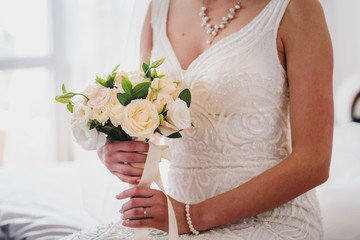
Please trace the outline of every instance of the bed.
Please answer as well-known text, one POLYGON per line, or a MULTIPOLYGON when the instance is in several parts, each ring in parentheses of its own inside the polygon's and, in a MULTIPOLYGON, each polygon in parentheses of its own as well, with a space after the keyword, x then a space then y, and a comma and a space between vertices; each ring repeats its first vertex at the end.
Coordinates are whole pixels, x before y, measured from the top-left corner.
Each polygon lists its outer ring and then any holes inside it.
MULTIPOLYGON (((115 199, 115 195, 129 186, 122 183, 109 173, 103 165, 95 158, 67 163, 51 164, 47 166, 15 169, 0 169, 0 240, 33 240, 58 239, 63 236, 82 229, 119 220, 118 210, 120 209, 122 202, 115 199)), ((322 212, 326 240, 360 240, 360 124, 352 123, 335 127, 333 157, 329 180, 317 189, 322 212)), ((166 169, 165 162, 161 168, 166 169)))

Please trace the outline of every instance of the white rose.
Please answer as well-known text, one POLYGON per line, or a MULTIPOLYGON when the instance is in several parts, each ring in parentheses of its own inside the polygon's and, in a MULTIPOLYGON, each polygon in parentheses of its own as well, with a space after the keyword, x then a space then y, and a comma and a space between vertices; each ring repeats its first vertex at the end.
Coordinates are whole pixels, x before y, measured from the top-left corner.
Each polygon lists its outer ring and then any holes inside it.
POLYGON ((128 80, 129 79, 133 86, 134 87, 138 84, 143 82, 147 82, 149 80, 145 79, 145 76, 143 71, 132 71, 134 72, 129 72, 128 76, 128 80))
POLYGON ((167 115, 167 120, 172 124, 178 128, 183 129, 187 128, 191 126, 191 122, 190 111, 186 103, 182 100, 178 98, 177 98, 174 103, 169 106, 169 109, 167 115))
POLYGON ((103 124, 109 120, 109 112, 107 107, 105 106, 101 107, 92 109, 92 117, 98 121, 103 124))
POLYGON ((165 109, 168 109, 170 105, 174 103, 173 97, 169 95, 161 93, 160 92, 157 96, 156 100, 153 103, 156 105, 158 113, 160 113, 162 110, 165 104, 167 104, 167 108, 165 109))
POLYGON ((123 112, 125 107, 121 104, 120 103, 117 97, 117 93, 120 92, 116 89, 112 89, 111 91, 111 95, 110 99, 108 103, 108 109, 109 117, 111 121, 112 124, 117 127, 117 126, 121 125, 121 115, 123 112))
POLYGON ((81 119, 87 122, 91 119, 93 118, 92 111, 90 107, 82 104, 81 102, 75 102, 74 107, 73 105, 73 110, 72 121, 74 121, 78 119, 81 119))
POLYGON ((103 146, 106 142, 106 138, 105 134, 101 133, 100 133, 95 129, 90 130, 88 125, 86 121, 84 121, 78 120, 72 124, 72 131, 74 136, 76 140, 84 149, 89 150, 95 150, 99 147, 103 146))
POLYGON ((97 85, 99 86, 92 89, 91 90, 87 96, 90 100, 87 102, 88 106, 92 107, 93 108, 100 108, 106 106, 107 103, 110 97, 110 88, 106 88, 100 85, 97 85))
POLYGON ((89 98, 91 98, 95 97, 96 93, 101 86, 99 84, 95 83, 89 85, 88 86, 84 91, 84 95, 85 95, 89 98))
POLYGON ((122 127, 124 131, 128 134, 133 137, 137 137, 143 139, 150 138, 153 134, 156 129, 159 125, 159 118, 157 110, 155 105, 149 101, 145 99, 138 99, 132 101, 126 106, 122 115, 122 127))
POLYGON ((152 81, 151 88, 155 90, 155 93, 160 94, 160 93, 169 95, 173 95, 176 91, 177 93, 177 84, 175 83, 170 79, 165 76, 165 77, 160 78, 156 78, 152 81))
POLYGON ((179 131, 180 131, 180 129, 173 125, 165 121, 163 121, 163 123, 158 127, 160 128, 158 128, 161 134, 165 136, 168 136, 179 131))

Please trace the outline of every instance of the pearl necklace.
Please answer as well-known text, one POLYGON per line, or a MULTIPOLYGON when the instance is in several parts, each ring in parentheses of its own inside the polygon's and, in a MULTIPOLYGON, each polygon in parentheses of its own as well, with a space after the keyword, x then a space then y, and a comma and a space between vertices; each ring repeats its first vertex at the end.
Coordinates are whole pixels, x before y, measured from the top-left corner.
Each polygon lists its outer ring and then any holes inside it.
POLYGON ((206 31, 208 35, 209 33, 209 38, 206 42, 206 44, 210 45, 220 30, 225 28, 227 23, 229 22, 233 19, 235 15, 237 10, 241 9, 241 5, 240 5, 242 0, 239 0, 234 6, 234 7, 229 9, 229 12, 227 16, 222 17, 222 20, 220 24, 212 26, 209 22, 208 24, 209 18, 206 13, 206 8, 204 5, 204 0, 203 0, 199 15, 202 19, 202 21, 201 26, 205 28, 206 31))

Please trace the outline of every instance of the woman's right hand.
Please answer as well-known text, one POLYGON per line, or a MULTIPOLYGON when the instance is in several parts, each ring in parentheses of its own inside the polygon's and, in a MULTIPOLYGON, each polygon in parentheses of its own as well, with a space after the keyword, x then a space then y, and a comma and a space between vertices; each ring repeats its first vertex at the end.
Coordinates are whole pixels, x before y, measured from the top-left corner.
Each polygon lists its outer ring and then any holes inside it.
POLYGON ((149 144, 147 143, 132 141, 119 141, 109 140, 104 146, 98 149, 98 155, 101 160, 111 173, 118 177, 122 181, 131 184, 137 184, 140 180, 144 169, 131 166, 130 163, 145 163, 149 146, 149 144))

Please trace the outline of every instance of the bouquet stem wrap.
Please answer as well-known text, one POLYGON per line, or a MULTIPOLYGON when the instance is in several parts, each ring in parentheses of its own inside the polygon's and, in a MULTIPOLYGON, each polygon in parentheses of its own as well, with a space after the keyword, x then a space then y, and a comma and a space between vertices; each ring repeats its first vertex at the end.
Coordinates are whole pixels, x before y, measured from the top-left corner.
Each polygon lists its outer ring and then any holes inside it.
MULTIPOLYGON (((167 160, 171 161, 172 159, 169 147, 165 145, 156 145, 150 142, 149 147, 147 158, 146 160, 142 177, 138 185, 136 186, 149 187, 154 181, 157 185, 166 196, 167 198, 168 209, 169 229, 169 240, 175 240, 179 239, 178 235, 178 231, 176 218, 175 213, 170 200, 165 191, 161 178, 160 174, 159 165, 161 158, 167 159, 167 160)), ((148 240, 148 228, 134 228, 134 240, 148 240)))

